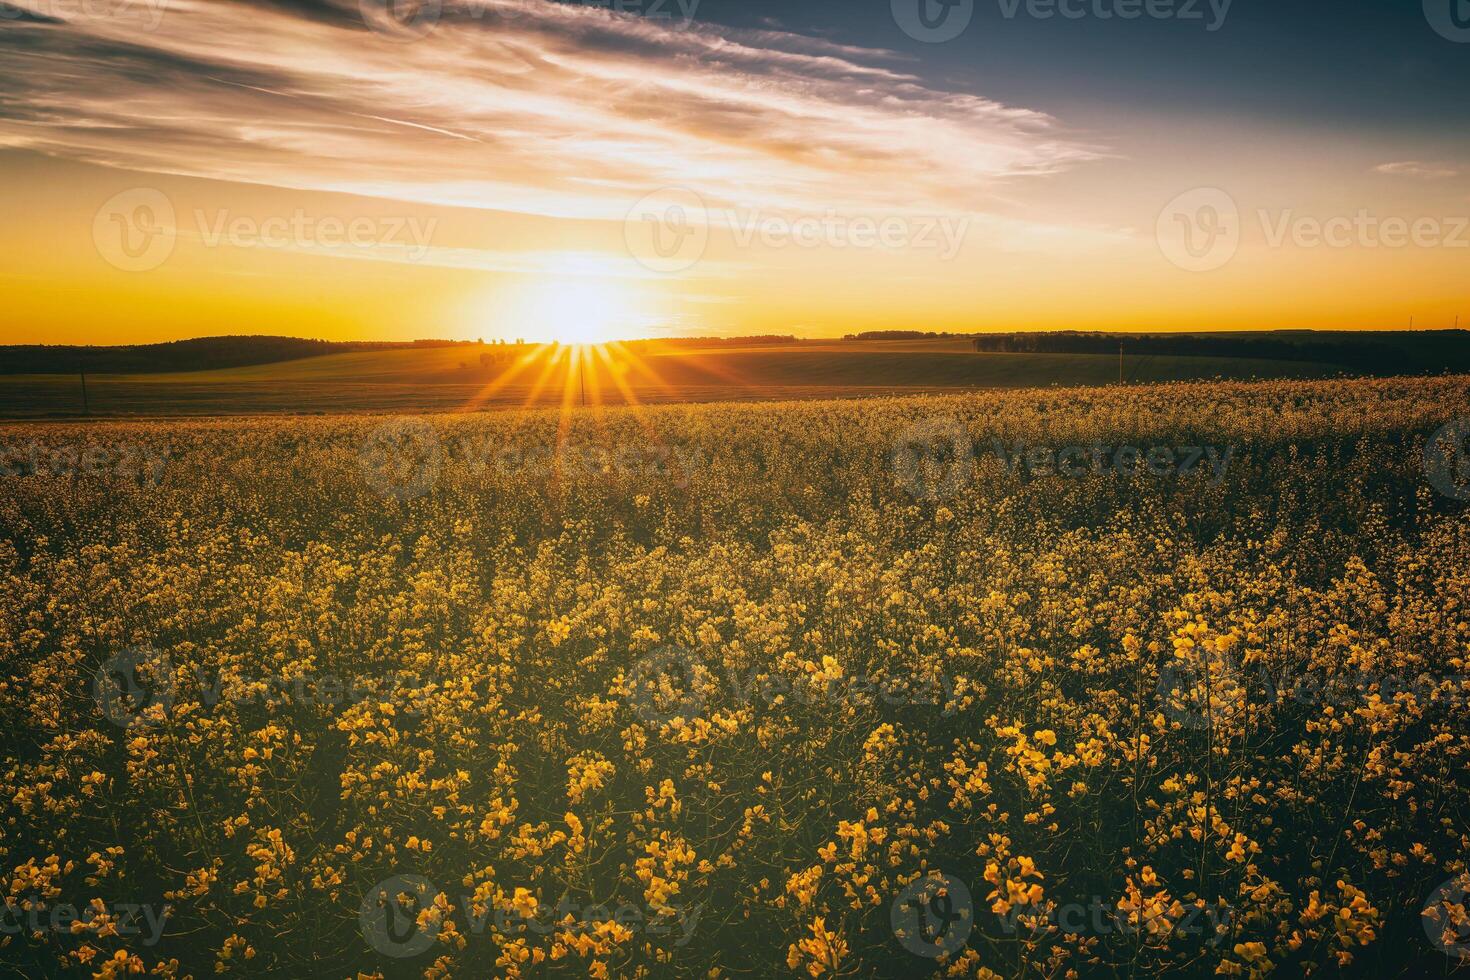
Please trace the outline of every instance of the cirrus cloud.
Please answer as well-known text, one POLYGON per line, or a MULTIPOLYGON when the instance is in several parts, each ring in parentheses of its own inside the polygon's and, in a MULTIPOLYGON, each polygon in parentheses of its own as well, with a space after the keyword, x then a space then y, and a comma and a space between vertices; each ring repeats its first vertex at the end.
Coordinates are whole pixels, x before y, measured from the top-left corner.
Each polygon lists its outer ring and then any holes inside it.
MULTIPOLYGON (((1013 179, 1056 173, 1101 155, 1042 113, 932 87, 905 70, 896 54, 782 32, 672 22, 545 0, 477 0, 445 6, 436 29, 411 44, 368 28, 356 2, 169 0, 158 18, 89 14, 53 0, 12 0, 34 15, 12 21, 0 35, 0 64, 12 92, 0 110, 0 144, 126 169, 560 217, 620 219, 631 202, 659 186, 688 186, 713 204, 787 209, 862 208, 981 211, 998 188, 1013 179)), ((124 11, 146 0, 109 0, 124 11)))
POLYGON ((1437 163, 1424 163, 1417 161, 1388 162, 1377 166, 1373 170, 1381 174, 1427 180, 1449 179, 1459 175, 1459 171, 1449 165, 1437 163))

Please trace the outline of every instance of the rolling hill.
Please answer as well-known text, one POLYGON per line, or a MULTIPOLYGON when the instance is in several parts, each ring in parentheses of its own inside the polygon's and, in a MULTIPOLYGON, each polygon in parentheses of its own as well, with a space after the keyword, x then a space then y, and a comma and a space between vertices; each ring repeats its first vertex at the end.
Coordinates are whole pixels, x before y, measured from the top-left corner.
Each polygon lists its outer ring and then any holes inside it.
MULTIPOLYGON (((590 350, 578 361, 567 347, 524 345, 395 346, 204 370, 88 375, 87 402, 92 415, 246 414, 292 412, 445 411, 564 403, 613 404, 691 401, 797 399, 985 388, 1116 384, 1120 365, 1117 354, 976 352, 967 338, 923 338, 908 340, 822 340, 738 343, 726 341, 642 341, 590 350)), ((1316 378, 1345 373, 1342 365, 1297 360, 1147 355, 1124 358, 1124 375, 1132 383, 1228 378, 1316 378)), ((83 412, 82 386, 76 375, 14 374, 0 376, 0 417, 75 417, 83 412)))

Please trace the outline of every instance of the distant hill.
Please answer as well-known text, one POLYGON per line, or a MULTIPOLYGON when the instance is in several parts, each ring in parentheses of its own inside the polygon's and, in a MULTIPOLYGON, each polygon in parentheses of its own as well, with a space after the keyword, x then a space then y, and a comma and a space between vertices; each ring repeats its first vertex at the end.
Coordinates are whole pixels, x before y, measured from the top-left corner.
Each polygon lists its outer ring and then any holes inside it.
POLYGON ((406 343, 380 342, 337 342, 274 336, 243 335, 200 338, 158 344, 117 346, 20 345, 0 346, 0 374, 75 374, 80 370, 101 374, 137 374, 212 370, 274 363, 329 354, 404 349, 467 346, 474 342, 423 340, 406 343))
POLYGON ((1411 331, 1325 331, 1293 330, 1239 333, 1178 333, 1162 334, 1066 331, 1043 333, 1020 332, 970 335, 977 351, 1003 353, 1039 353, 1116 354, 1121 344, 1127 356, 1239 357, 1281 361, 1296 361, 1337 364, 1356 372, 1373 375, 1421 374, 1470 371, 1470 330, 1411 331))

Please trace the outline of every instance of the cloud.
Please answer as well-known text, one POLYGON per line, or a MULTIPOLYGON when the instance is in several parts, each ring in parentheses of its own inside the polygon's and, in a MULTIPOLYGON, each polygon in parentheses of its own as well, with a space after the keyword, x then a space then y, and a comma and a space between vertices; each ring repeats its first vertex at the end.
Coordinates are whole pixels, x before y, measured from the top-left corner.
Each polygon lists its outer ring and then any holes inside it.
POLYGON ((1425 180, 1447 179, 1459 176, 1459 171, 1449 165, 1436 163, 1424 163, 1417 161, 1388 162, 1375 167, 1373 172, 1393 176, 1399 176, 1425 180))
POLYGON ((448 0, 434 28, 417 41, 372 15, 374 0, 322 2, 307 0, 12 0, 31 13, 0 31, 0 66, 10 92, 0 108, 0 144, 103 165, 152 172, 561 217, 620 219, 641 196, 668 185, 693 188, 714 207, 973 211, 983 209, 1008 181, 1062 171, 1100 156, 1099 149, 1071 138, 1051 116, 975 96, 936 89, 904 70, 898 55, 770 29, 744 30, 611 12, 597 7, 529 0, 448 0))

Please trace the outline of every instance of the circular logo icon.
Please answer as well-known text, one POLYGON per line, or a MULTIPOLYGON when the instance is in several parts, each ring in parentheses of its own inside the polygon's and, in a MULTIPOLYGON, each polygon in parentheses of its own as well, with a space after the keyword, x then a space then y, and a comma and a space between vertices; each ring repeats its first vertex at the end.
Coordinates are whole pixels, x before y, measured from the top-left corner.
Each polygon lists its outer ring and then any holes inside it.
POLYGON ((1446 39, 1459 43, 1470 43, 1470 0, 1424 0, 1423 5, 1426 19, 1434 30, 1446 39))
POLYGON ((102 663, 93 676, 92 688, 94 698, 105 717, 116 725, 126 728, 135 721, 145 725, 157 723, 161 712, 166 712, 173 703, 174 681, 172 665, 168 657, 151 646, 131 648, 102 663), (161 711, 152 710, 156 705, 161 711))
POLYGON ((369 484, 380 496, 408 500, 424 496, 434 487, 439 475, 442 456, 442 446, 436 430, 423 418, 397 417, 376 425, 363 442, 360 454, 360 463, 363 474, 369 484))
POLYGON ((440 893, 430 880, 420 875, 395 875, 380 882, 368 891, 361 904, 359 918, 362 933, 369 946, 378 953, 395 958, 406 958, 421 954, 433 945, 440 931, 438 922, 419 923, 419 912, 432 906, 440 893))
POLYGON ((694 266, 702 258, 709 239, 708 212, 701 197, 693 191, 683 188, 665 188, 642 197, 626 215, 624 223, 625 242, 632 257, 649 270, 663 274, 681 272, 694 266))
POLYGON ((414 41, 425 37, 437 27, 442 13, 442 0, 358 0, 359 10, 364 23, 370 30, 392 40, 401 41, 414 41))
POLYGON ((1160 668, 1158 690, 1165 715, 1186 728, 1203 729, 1212 726, 1217 729, 1227 724, 1245 706, 1247 689, 1233 663, 1227 657, 1218 664, 1206 683, 1204 666, 1185 660, 1174 660, 1160 668))
POLYGON ((1229 194, 1217 188, 1198 188, 1175 197, 1161 212, 1156 222, 1156 239, 1163 256, 1178 268, 1193 272, 1207 272, 1221 268, 1232 260, 1239 247, 1241 236, 1241 221, 1238 206, 1229 194))
POLYGON ((909 884, 895 899, 890 908, 890 919, 893 933, 903 947, 914 955, 931 958, 954 954, 965 947, 974 925, 973 902, 967 886, 956 877, 935 871, 909 884))
POLYGON ((890 461, 898 484, 916 498, 932 501, 956 497, 966 489, 973 480, 975 461, 974 445, 965 426, 956 420, 936 419, 910 425, 901 432, 890 453, 890 461))
POLYGON ((914 40, 926 43, 942 43, 956 38, 966 30, 974 14, 974 0, 891 0, 891 10, 894 21, 904 33, 914 40))
POLYGON ((1421 914, 1424 930, 1431 943, 1447 955, 1470 962, 1470 909, 1466 909, 1466 898, 1470 891, 1470 873, 1462 873, 1442 884, 1431 896, 1421 914))
POLYGON ((101 206, 95 214, 92 231, 94 244, 100 256, 116 268, 129 272, 142 272, 157 268, 171 256, 177 241, 176 213, 170 199, 161 191, 151 188, 134 188, 116 194, 101 206))
POLYGON ((633 665, 628 674, 629 702, 636 714, 649 725, 663 725, 677 718, 691 720, 701 713, 705 704, 702 688, 709 674, 695 654, 678 646, 667 646, 652 652, 633 665))
POLYGON ((1425 473, 1430 483, 1442 494, 1455 500, 1470 500, 1470 421, 1458 420, 1442 427, 1429 437, 1425 447, 1424 458, 1425 473))

